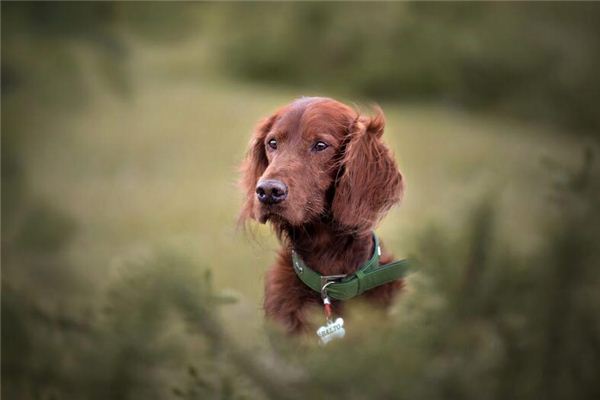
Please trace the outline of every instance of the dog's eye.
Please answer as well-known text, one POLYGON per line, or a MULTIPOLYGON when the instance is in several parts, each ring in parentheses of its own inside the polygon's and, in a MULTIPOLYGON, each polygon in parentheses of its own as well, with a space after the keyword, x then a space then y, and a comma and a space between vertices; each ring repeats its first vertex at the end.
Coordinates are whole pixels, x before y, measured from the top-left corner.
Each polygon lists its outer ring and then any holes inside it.
POLYGON ((322 151, 326 149, 329 145, 322 141, 317 141, 319 142, 316 142, 313 148, 316 151, 322 151))
POLYGON ((267 142, 267 143, 270 148, 274 150, 277 149, 277 143, 276 139, 272 139, 267 142))

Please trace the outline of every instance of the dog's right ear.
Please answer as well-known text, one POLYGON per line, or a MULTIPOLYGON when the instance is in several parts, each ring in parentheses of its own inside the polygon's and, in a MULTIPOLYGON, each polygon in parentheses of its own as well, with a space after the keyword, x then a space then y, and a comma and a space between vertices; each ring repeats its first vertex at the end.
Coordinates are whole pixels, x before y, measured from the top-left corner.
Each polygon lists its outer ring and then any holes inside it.
POLYGON ((253 211, 254 202, 256 197, 255 192, 257 182, 267 168, 268 164, 264 141, 268 133, 271 129, 279 114, 276 113, 262 120, 261 120, 255 129, 244 160, 241 165, 241 177, 239 184, 245 196, 239 217, 239 223, 242 223, 249 218, 255 218, 253 211))

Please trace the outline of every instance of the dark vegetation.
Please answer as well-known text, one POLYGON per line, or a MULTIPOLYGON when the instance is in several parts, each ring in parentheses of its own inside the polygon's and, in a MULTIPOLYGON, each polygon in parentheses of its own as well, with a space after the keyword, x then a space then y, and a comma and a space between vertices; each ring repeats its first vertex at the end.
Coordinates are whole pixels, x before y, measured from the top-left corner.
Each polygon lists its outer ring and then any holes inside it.
POLYGON ((495 110, 521 117, 557 123, 597 135, 600 128, 600 119, 597 109, 600 99, 600 77, 595 71, 600 70, 600 5, 595 3, 426 3, 364 3, 346 4, 326 3, 250 4, 231 6, 225 22, 230 34, 226 43, 224 64, 235 74, 257 80, 332 89, 373 99, 416 99, 442 101, 476 110, 495 110))
MULTIPOLYGON (((94 282, 85 266, 74 265, 67 253, 81 226, 73 214, 38 195, 29 178, 23 155, 38 139, 29 127, 42 108, 48 113, 71 113, 87 104, 83 72, 69 52, 52 53, 52 44, 75 39, 89 45, 98 56, 107 85, 121 97, 129 96, 127 50, 111 26, 120 24, 143 38, 170 42, 194 31, 184 8, 118 4, 2 4, 2 397, 6 399, 326 398, 473 399, 596 399, 600 397, 600 233, 600 182, 594 150, 585 153, 579 170, 557 165, 547 171, 556 181, 548 200, 554 223, 544 226, 544 244, 527 256, 512 250, 509 239, 497 236, 494 225, 502 216, 488 200, 477 206, 459 234, 443 227, 424 229, 415 253, 421 264, 394 315, 387 322, 358 311, 349 339, 326 348, 292 343, 273 332, 273 347, 257 341, 254 349, 240 346, 220 318, 234 299, 222 294, 211 281, 210 265, 200 265, 182 253, 158 248, 153 255, 126 266, 103 287, 94 282), (40 41, 47 51, 33 64, 22 51, 23 39, 40 41)), ((595 133, 598 126, 598 52, 597 4, 464 4, 324 4, 196 5, 218 20, 199 29, 214 35, 220 23, 231 28, 214 46, 225 46, 218 60, 236 74, 263 81, 316 85, 371 96, 440 98, 479 109, 499 108, 506 112, 558 122, 595 133)))
POLYGON ((423 234, 419 256, 421 269, 412 279, 414 292, 405 296, 393 318, 386 322, 364 316, 346 341, 325 348, 307 346, 302 353, 279 337, 279 346, 247 350, 231 339, 219 319, 220 306, 233 300, 214 291, 208 273, 182 256, 166 251, 137 265, 127 265, 126 273, 114 281, 99 304, 85 302, 85 286, 60 254, 70 231, 67 219, 51 209, 24 209, 26 217, 12 227, 18 238, 3 243, 2 334, 2 389, 4 398, 99 398, 127 399, 172 398, 297 398, 339 396, 346 398, 424 398, 503 399, 507 398, 594 399, 600 394, 598 376, 600 353, 600 278, 598 178, 588 165, 578 172, 562 171, 566 186, 557 193, 557 211, 563 214, 560 225, 550 230, 540 251, 525 257, 513 255, 510 248, 493 235, 495 215, 487 202, 476 211, 462 238, 433 229, 423 234), (43 287, 18 279, 50 271, 43 287), (46 240, 30 229, 31 219, 43 218, 46 240), (37 289, 36 297, 25 295, 37 289))
MULTIPOLYGON (((214 55, 210 62, 238 77, 269 83, 276 83, 380 100, 431 100, 479 111, 492 111, 569 127, 576 131, 594 135, 600 130, 600 119, 597 109, 600 99, 600 78, 596 71, 600 69, 600 5, 594 2, 564 2, 426 3, 380 3, 364 2, 341 4, 335 2, 216 4, 141 5, 105 2, 90 5, 62 3, 3 4, 4 32, 16 23, 25 23, 31 34, 56 36, 91 41, 118 60, 126 57, 124 46, 110 33, 116 27, 145 40, 168 43, 199 33, 214 45, 214 55)), ((9 63, 3 64, 3 86, 9 86, 18 73, 9 63)), ((127 82, 123 78, 114 86, 118 90, 126 90, 127 82)))

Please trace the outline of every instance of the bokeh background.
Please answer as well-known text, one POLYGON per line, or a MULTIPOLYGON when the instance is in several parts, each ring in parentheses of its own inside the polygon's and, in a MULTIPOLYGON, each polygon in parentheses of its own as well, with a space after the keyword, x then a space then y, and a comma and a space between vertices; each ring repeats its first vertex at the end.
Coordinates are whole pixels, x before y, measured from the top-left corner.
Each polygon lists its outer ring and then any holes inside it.
POLYGON ((327 398, 333 394, 348 398, 599 398, 600 348, 599 203, 597 155, 600 124, 600 5, 596 3, 118 3, 2 3, 2 396, 6 399, 327 398), (420 265, 389 319, 356 312, 348 341, 323 349, 285 339, 265 325, 261 309, 263 276, 278 246, 268 228, 235 229, 241 194, 236 186, 237 170, 254 124, 277 107, 302 95, 329 95, 368 111, 373 102, 382 105, 388 121, 385 135, 408 182, 405 198, 377 230, 398 257, 415 256, 420 265))

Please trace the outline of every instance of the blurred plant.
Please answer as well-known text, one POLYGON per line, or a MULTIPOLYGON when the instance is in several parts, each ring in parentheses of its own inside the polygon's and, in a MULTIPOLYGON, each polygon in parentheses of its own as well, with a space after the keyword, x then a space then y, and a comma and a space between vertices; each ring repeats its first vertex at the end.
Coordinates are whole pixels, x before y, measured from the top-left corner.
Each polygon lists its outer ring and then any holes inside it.
POLYGON ((367 324, 367 331, 358 337, 308 356, 309 375, 306 398, 331 393, 343 398, 458 398, 469 399, 541 398, 554 399, 571 398, 594 399, 600 394, 600 384, 596 378, 600 369, 600 250, 596 244, 600 235, 599 206, 600 190, 597 166, 585 162, 586 184, 567 187, 571 201, 561 205, 562 224, 551 231, 544 246, 528 257, 517 257, 494 236, 494 213, 487 202, 474 212, 470 232, 463 238, 451 238, 430 231, 423 237, 420 258, 423 271, 411 280, 414 290, 402 299, 391 327, 367 324))
POLYGON ((596 21, 600 15, 600 5, 589 3, 485 3, 474 4, 413 2, 405 3, 337 3, 275 3, 222 5, 218 10, 220 18, 219 38, 223 39, 222 64, 235 75, 265 82, 290 83, 317 91, 334 90, 347 95, 360 95, 376 98, 442 100, 474 109, 503 111, 517 116, 554 122, 595 134, 600 130, 600 119, 596 110, 600 104, 600 80, 595 72, 600 66, 600 32, 596 21))
POLYGON ((348 318, 350 337, 325 348, 277 338, 279 346, 248 351, 232 340, 218 318, 218 306, 232 301, 213 290, 210 276, 184 256, 165 251, 147 260, 124 264, 101 305, 84 312, 35 303, 15 286, 5 285, 2 295, 3 395, 7 398, 262 398, 319 398, 332 396, 348 398, 470 398, 593 399, 600 393, 597 377, 600 367, 600 250, 596 244, 600 231, 597 168, 588 162, 586 184, 567 188, 580 204, 562 203, 563 223, 549 234, 545 247, 527 257, 516 257, 494 234, 495 213, 487 201, 474 213, 471 228, 464 237, 449 237, 434 230, 424 233, 420 255, 422 270, 410 280, 410 289, 400 300, 393 316, 387 322, 372 316, 371 311, 355 313, 348 318))
POLYGON ((2 3, 2 95, 11 94, 17 89, 24 87, 28 96, 27 100, 29 107, 39 104, 54 107, 64 107, 76 109, 86 104, 89 80, 81 62, 82 53, 77 51, 79 45, 91 51, 92 61, 104 82, 116 93, 125 98, 131 91, 127 61, 128 51, 116 28, 117 16, 113 3, 78 4, 74 3, 48 3, 27 2, 23 3, 2 3))
POLYGON ((190 6, 185 4, 145 4, 141 5, 108 1, 91 3, 55 2, 2 2, 2 94, 11 94, 21 87, 27 88, 29 106, 40 104, 46 106, 76 109, 86 104, 90 82, 90 72, 98 75, 110 90, 125 99, 130 98, 134 86, 129 65, 130 49, 128 40, 132 37, 164 44, 174 40, 182 39, 198 29, 198 22, 189 11, 190 6), (82 63, 82 57, 90 57, 89 63, 82 63))
MULTIPOLYGON (((422 265, 389 321, 381 321, 369 311, 349 316, 349 338, 325 348, 296 343, 272 333, 276 346, 248 351, 232 340, 218 318, 220 306, 232 301, 213 288, 209 274, 184 255, 160 250, 155 257, 124 264, 106 292, 68 258, 68 249, 78 225, 58 206, 38 197, 29 185, 21 159, 23 139, 42 102, 52 103, 61 91, 78 91, 79 68, 63 45, 71 36, 97 43, 111 63, 120 50, 105 33, 107 21, 123 21, 136 16, 134 6, 58 4, 58 9, 41 5, 2 3, 3 20, 2 117, 2 396, 7 399, 270 398, 344 397, 349 398, 600 398, 600 256, 597 241, 600 236, 600 179, 591 149, 577 172, 558 166, 553 171, 560 183, 554 188, 562 223, 549 229, 545 247, 527 257, 517 256, 495 234, 493 205, 486 203, 475 210, 467 236, 453 237, 434 229, 424 233, 419 257, 422 265), (51 87, 54 72, 68 75, 66 87, 51 87), (35 89, 19 100, 21 85, 35 89)), ((438 50, 447 44, 438 34, 466 19, 486 27, 492 15, 479 19, 488 5, 456 8, 452 13, 435 5, 344 5, 344 12, 335 4, 267 5, 269 9, 290 14, 292 21, 248 14, 236 22, 261 51, 255 52, 243 36, 230 47, 236 63, 274 80, 305 82, 317 75, 365 93, 391 93, 414 84, 415 94, 440 94, 440 85, 450 82, 486 101, 513 96, 515 88, 497 86, 509 82, 526 82, 546 56, 535 55, 522 67, 511 26, 504 26, 502 58, 481 58, 483 66, 467 67, 470 82, 463 86, 438 50), (298 57, 278 58, 295 49, 311 63, 298 65, 298 57), (390 40, 407 47, 396 54, 389 51, 390 40), (515 61, 517 73, 512 66, 495 69, 496 63, 515 61), (271 30, 269 46, 262 44, 264 29, 271 30), (403 57, 409 60, 398 71, 396 62, 403 57), (334 77, 325 74, 342 65, 334 77), (406 54, 417 54, 413 65, 406 54), (396 24, 404 17, 409 25, 396 24)), ((592 41, 586 34, 598 27, 584 22, 578 34, 585 39, 575 51, 583 72, 533 96, 551 93, 557 107, 562 107, 561 93, 574 93, 586 83, 585 96, 572 104, 595 122, 587 107, 599 103, 587 92, 596 79, 587 73, 590 60, 584 51, 592 41)), ((516 17, 510 5, 501 5, 489 37, 471 50, 473 59, 493 52, 493 30, 516 17)), ((577 10, 565 16, 569 26, 594 17, 594 5, 585 19, 577 10)), ((235 5, 233 16, 250 8, 266 5, 235 5)), ((550 22, 564 9, 558 6, 548 11, 550 22)), ((530 83, 544 87, 549 74, 530 83)), ((475 37, 468 23, 463 38, 475 37)), ((228 8, 213 4, 219 13, 228 8)))

